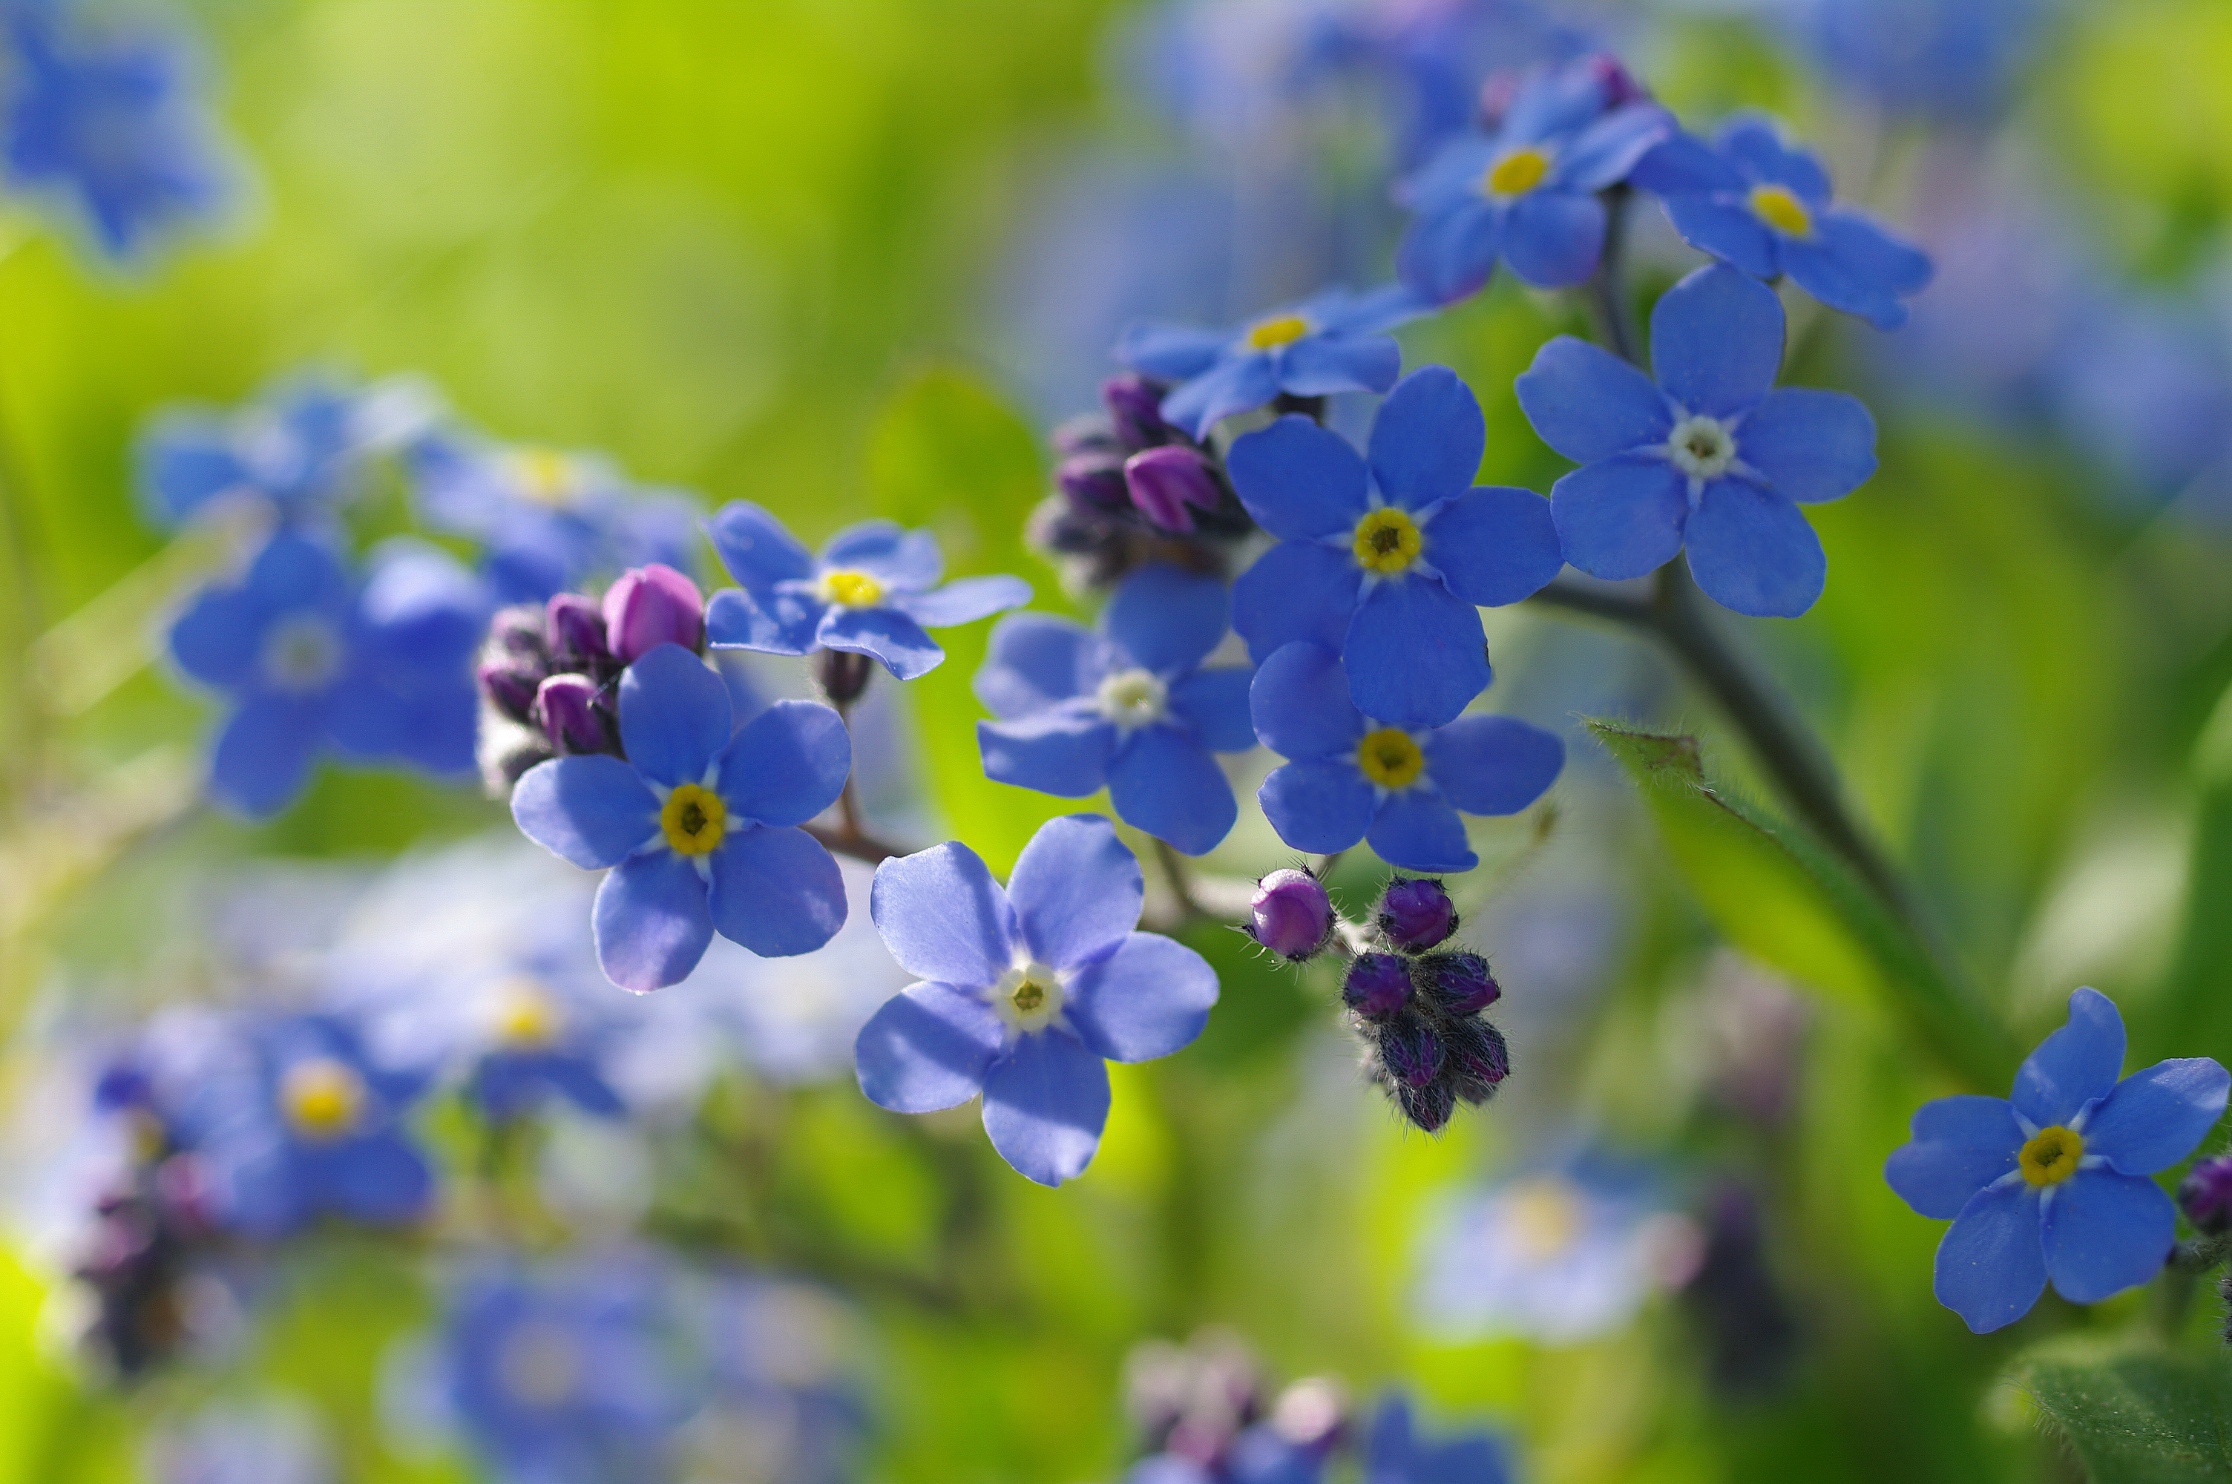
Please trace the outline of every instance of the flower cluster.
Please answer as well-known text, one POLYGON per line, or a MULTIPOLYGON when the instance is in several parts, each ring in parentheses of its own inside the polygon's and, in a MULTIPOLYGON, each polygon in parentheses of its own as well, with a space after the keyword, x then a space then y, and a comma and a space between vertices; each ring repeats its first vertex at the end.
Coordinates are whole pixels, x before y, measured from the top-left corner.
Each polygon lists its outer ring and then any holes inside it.
POLYGON ((1411 1123, 1431 1133, 1444 1127, 1460 1103, 1475 1105, 1489 1100, 1510 1071, 1505 1037, 1483 1014, 1503 994, 1484 957, 1472 951, 1443 947, 1458 925, 1445 890, 1438 881, 1397 877, 1390 883, 1374 915, 1371 941, 1346 967, 1341 994, 1369 1050, 1371 1075, 1411 1123))

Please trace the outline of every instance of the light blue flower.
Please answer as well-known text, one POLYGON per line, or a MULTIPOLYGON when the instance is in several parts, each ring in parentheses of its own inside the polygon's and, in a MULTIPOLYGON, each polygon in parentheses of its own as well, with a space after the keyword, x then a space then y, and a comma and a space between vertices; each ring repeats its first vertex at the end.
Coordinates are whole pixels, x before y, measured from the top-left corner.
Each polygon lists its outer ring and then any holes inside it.
POLYGON ((1772 387, 1783 355, 1785 319, 1775 291, 1729 266, 1717 264, 1692 272, 1659 300, 1650 317, 1653 378, 1602 349, 1567 335, 1548 342, 1516 384, 1519 401, 1539 435, 1558 452, 1583 464, 1553 486, 1551 505, 1566 561, 1595 577, 1617 579, 1645 576, 1687 548, 1690 569, 1706 594, 1733 611, 1755 616, 1795 617, 1812 606, 1825 584, 1826 561, 1818 538, 1798 506, 1841 497, 1875 471, 1875 425, 1865 406, 1842 392, 1772 387))
POLYGON ((1139 863, 1104 818, 1079 814, 1047 822, 1023 850, 1005 891, 969 847, 952 841, 880 866, 872 895, 871 915, 896 961, 923 979, 892 999, 862 1030, 855 1050, 859 1082, 868 1099, 895 1112, 927 1114, 983 1095, 983 1124, 995 1148, 1020 1174, 1050 1187, 1080 1176, 1096 1151, 1111 1099, 1105 1061, 1138 1062, 1169 1055, 1197 1038, 1217 997, 1217 978, 1202 956, 1166 937, 1135 931, 1145 897, 1139 863))
POLYGON ((1895 109, 1968 120, 1987 118, 2003 104, 2060 6, 2057 0, 1773 0, 1832 82, 1895 109))
POLYGON ((142 436, 136 450, 136 478, 142 506, 156 523, 168 527, 239 502, 265 506, 282 522, 315 521, 357 493, 369 460, 415 436, 433 413, 431 393, 414 381, 396 379, 358 388, 314 373, 282 379, 237 410, 176 409, 159 415, 142 436))
POLYGON ((1470 1430, 1431 1440, 1418 1431, 1409 1398, 1400 1392, 1391 1392, 1383 1399, 1375 1415, 1366 1445, 1362 1484, 1509 1484, 1513 1473, 1508 1447, 1498 1433, 1484 1429, 1470 1430))
POLYGON ((945 654, 925 630, 970 623, 1030 601, 1031 589, 1022 579, 1004 575, 964 578, 939 586, 944 565, 936 541, 927 531, 907 531, 888 521, 866 521, 836 534, 816 558, 764 508, 739 500, 722 507, 707 526, 724 563, 743 589, 716 592, 707 609, 707 635, 712 646, 797 656, 821 649, 870 655, 899 680, 915 679, 941 664, 945 654))
POLYGON ((989 778, 1065 797, 1084 797, 1106 786, 1118 817, 1190 854, 1202 854, 1221 842, 1238 817, 1232 789, 1212 754, 1248 750, 1256 744, 1248 713, 1249 667, 1202 667, 1225 634, 1228 591, 1218 580, 1157 564, 1135 572, 1113 594, 1096 633, 1070 620, 1039 614, 1010 615, 994 628, 987 665, 974 677, 977 694, 999 720, 978 723, 978 739, 989 778))
POLYGON ((189 1415, 155 1429, 145 1450, 146 1474, 152 1484, 332 1484, 338 1477, 331 1444, 314 1410, 296 1400, 275 1394, 248 1401, 227 1401, 202 1406, 189 1415))
POLYGON ((2166 1060, 2119 1080, 2127 1042, 2115 1004, 2096 990, 2080 987, 2069 999, 2069 1022, 2042 1042, 2017 1072, 2011 1101, 1974 1094, 1937 1099, 1918 1110, 1912 1122, 1913 1139, 1889 1156, 1884 1175, 1896 1193, 1922 1216, 1953 1221, 1936 1253, 1934 1293, 1978 1334, 2002 1328, 2028 1313, 2049 1281, 2070 1302, 2092 1304, 2151 1279, 2171 1254, 2176 1213, 2170 1198, 2151 1177, 2187 1158, 2223 1115, 2232 1077, 2209 1057, 2166 1060))

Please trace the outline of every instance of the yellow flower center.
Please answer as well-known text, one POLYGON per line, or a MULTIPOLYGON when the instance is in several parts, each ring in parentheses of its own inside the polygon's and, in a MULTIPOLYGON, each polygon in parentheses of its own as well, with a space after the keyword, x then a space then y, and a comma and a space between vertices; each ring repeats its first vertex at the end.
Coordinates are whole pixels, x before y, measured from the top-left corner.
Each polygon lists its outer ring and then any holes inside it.
POLYGON ((520 491, 525 497, 538 503, 555 506, 569 504, 579 482, 573 462, 568 456, 547 448, 531 447, 515 450, 511 456, 512 471, 520 491))
POLYGON ((1782 185, 1761 185, 1753 188, 1749 197, 1749 204, 1754 214, 1774 230, 1785 235, 1803 237, 1811 234, 1813 226, 1811 213, 1792 191, 1782 185))
POLYGON ((687 856, 702 856, 718 848, 725 834, 727 822, 726 806, 718 795, 698 785, 685 783, 675 787, 662 808, 660 822, 666 841, 675 852, 687 856))
POLYGON ((1287 313, 1268 317, 1253 324, 1246 333, 1245 340, 1250 349, 1261 351, 1274 350, 1291 344, 1307 335, 1311 328, 1308 319, 1298 314, 1287 313))
POLYGON ((546 1047, 557 1041, 561 1019, 556 1005, 545 987, 533 979, 520 977, 505 986, 496 1020, 498 1038, 508 1045, 521 1048, 546 1047))
POLYGON ((1035 961, 1012 968, 994 989, 994 1008, 1010 1026, 1025 1032, 1042 1030, 1061 1010, 1064 998, 1061 981, 1051 968, 1035 961))
POLYGON ((1487 193, 1505 196, 1519 196, 1531 191, 1542 183, 1549 170, 1550 158, 1546 152, 1534 146, 1525 146, 1505 154, 1495 161, 1481 179, 1487 193))
POLYGON ((2078 1132, 2064 1126, 2057 1125, 2045 1128, 2023 1145, 2018 1157, 2018 1164, 2024 1179, 2033 1187, 2049 1187, 2065 1181, 2077 1172, 2084 1152, 2084 1140, 2078 1132))
POLYGON ((1580 1234, 1584 1216, 1582 1205, 1569 1181, 1551 1176, 1541 1176, 1520 1183, 1507 1194, 1501 1216, 1503 1226, 1524 1260, 1538 1264, 1567 1249, 1580 1234))
POLYGON ((874 607, 882 602, 884 591, 881 582, 869 573, 855 569, 837 569, 826 573, 822 579, 823 594, 828 601, 847 608, 874 607))
POLYGON ((1424 768, 1423 753, 1414 739, 1401 729, 1389 727, 1376 730, 1365 736, 1358 745, 1356 756, 1360 769, 1375 786, 1392 790, 1406 789, 1418 779, 1424 768))
POLYGON ((320 1057, 304 1060, 289 1068, 281 1081, 280 1100, 284 1116, 297 1133, 311 1140, 331 1140, 349 1132, 359 1121, 367 1095, 361 1077, 347 1065, 331 1058, 320 1057))
POLYGON ((1355 526, 1352 545, 1356 560, 1366 571, 1381 575, 1393 575, 1406 571, 1419 555, 1423 544, 1422 535, 1415 521, 1404 511, 1391 507, 1383 507, 1367 513, 1355 526))

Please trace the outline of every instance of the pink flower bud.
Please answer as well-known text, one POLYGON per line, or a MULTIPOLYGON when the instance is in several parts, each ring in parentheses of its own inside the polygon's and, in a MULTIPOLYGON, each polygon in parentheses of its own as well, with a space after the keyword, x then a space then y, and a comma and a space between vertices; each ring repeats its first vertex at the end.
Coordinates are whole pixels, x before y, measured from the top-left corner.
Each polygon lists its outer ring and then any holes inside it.
POLYGON ((608 644, 615 658, 626 665, 662 643, 673 643, 697 652, 704 640, 704 601, 692 579, 668 566, 656 563, 626 571, 604 595, 602 611, 608 644))

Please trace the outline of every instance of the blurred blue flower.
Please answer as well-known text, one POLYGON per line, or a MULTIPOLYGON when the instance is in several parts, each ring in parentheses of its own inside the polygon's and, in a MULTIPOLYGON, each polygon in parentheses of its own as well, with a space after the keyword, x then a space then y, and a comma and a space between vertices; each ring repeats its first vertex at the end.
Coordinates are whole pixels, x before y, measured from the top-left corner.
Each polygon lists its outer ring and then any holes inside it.
POLYGON ((1024 848, 1004 892, 976 853, 956 841, 884 863, 878 871, 870 908, 878 930, 899 965, 923 978, 894 998, 862 1029, 856 1051, 859 1082, 868 1099, 892 1111, 927 1114, 983 1096, 983 1124, 995 1148, 1020 1174, 1050 1187, 1081 1175, 1096 1151, 1111 1099, 1105 1061, 1137 1062, 1169 1055, 1196 1039, 1219 992, 1215 973, 1200 955, 1166 937, 1135 931, 1145 895, 1138 862, 1103 818, 1079 814, 1049 821, 1024 848))
POLYGON ((1041 614, 1012 614, 994 628, 987 664, 975 677, 975 691, 998 720, 977 725, 985 771, 994 780, 1066 797, 1084 797, 1106 786, 1118 817, 1190 854, 1202 854, 1221 842, 1237 819, 1237 803, 1213 752, 1245 751, 1256 745, 1246 706, 1250 668, 1202 666, 1226 633, 1227 589, 1216 579, 1156 564, 1136 571, 1112 595, 1096 634, 1073 621, 1041 614))
POLYGON ((1352 704, 1341 658, 1321 645, 1297 641, 1273 653, 1257 671, 1251 694, 1253 725, 1263 744, 1291 760, 1267 776, 1257 795, 1266 817, 1285 842, 1297 850, 1332 854, 1366 840, 1383 861, 1410 871, 1468 871, 1478 864, 1459 814, 1515 814, 1542 796, 1563 767, 1564 745, 1556 735, 1510 716, 1465 715, 1437 728, 1411 729, 1368 717, 1352 704))
POLYGON ((1305 418, 1291 415, 1235 441, 1227 459, 1233 485, 1250 514, 1282 543, 1260 557, 1233 587, 1233 623, 1258 662, 1292 640, 1313 640, 1343 655, 1358 709, 1394 724, 1424 728, 1452 721, 1491 681, 1484 631, 1476 606, 1516 603, 1551 581, 1562 565, 1549 504, 1528 490, 1471 486, 1485 446, 1485 423, 1472 391, 1447 368, 1429 367, 1406 377, 1381 406, 1370 435, 1368 464, 1345 439, 1305 418))
POLYGON ((218 739, 211 767, 211 787, 224 801, 256 817, 277 813, 299 794, 319 753, 329 747, 354 760, 405 763, 441 775, 463 775, 472 769, 476 705, 470 658, 486 622, 487 606, 481 586, 449 557, 430 547, 399 540, 376 550, 361 586, 332 549, 305 533, 283 528, 271 537, 238 581, 210 586, 197 595, 168 631, 169 652, 186 675, 231 697, 235 707, 218 739))
POLYGON ((852 763, 849 737, 835 710, 811 702, 777 702, 736 731, 727 686, 699 657, 675 645, 659 645, 630 666, 619 681, 620 730, 627 757, 589 754, 545 760, 522 777, 512 796, 513 816, 526 836, 579 867, 611 870, 596 895, 594 926, 599 961, 615 985, 645 991, 678 982, 696 967, 716 930, 757 953, 778 956, 810 952, 828 941, 846 917, 843 882, 833 857, 801 826, 836 802, 852 763))
POLYGON ((2232 513, 2232 354, 2227 351, 2225 306, 2199 294, 2121 288, 2096 276, 2068 305, 2059 340, 2038 369, 2052 430, 2073 440, 2109 477, 2109 498, 2144 509, 2171 498, 2221 521, 2232 513))
POLYGON ((1003 575, 964 578, 939 586, 944 564, 935 539, 926 531, 905 531, 889 521, 867 521, 840 531, 816 558, 767 511, 747 501, 730 502, 707 525, 724 565, 743 587, 716 592, 706 610, 708 641, 715 646, 799 656, 820 649, 873 656, 898 680, 916 679, 942 663, 944 651, 925 630, 970 623, 1029 601, 1032 589, 1019 578, 1003 575))
POLYGON ((707 1405, 683 1434, 682 1449, 698 1466, 689 1478, 746 1477, 796 1484, 849 1484, 857 1478, 868 1422, 867 1403, 852 1361, 852 1316, 834 1297, 808 1285, 731 1272, 711 1275, 691 1292, 689 1308, 708 1370, 707 1405))
POLYGON ((1388 285, 1359 295, 1336 287, 1232 329, 1207 329, 1165 324, 1134 325, 1121 336, 1114 355, 1121 364, 1147 377, 1176 384, 1160 404, 1162 418, 1201 440, 1220 419, 1265 406, 1279 396, 1320 397, 1343 392, 1387 392, 1400 374, 1401 351, 1387 331, 1429 308, 1402 285, 1388 285))
POLYGON ((1512 1468, 1508 1447, 1500 1435, 1485 1429, 1470 1430, 1431 1440, 1421 1435, 1415 1423, 1410 1399, 1398 1391, 1385 1396, 1375 1414, 1366 1447, 1362 1484, 1510 1484, 1512 1468))
POLYGON ((1988 118, 2006 100, 2058 7, 2058 0, 1770 0, 1770 10, 1780 10, 1830 79, 1846 89, 1893 109, 1970 120, 1988 118))
POLYGON ((142 506, 155 522, 166 527, 241 503, 266 507, 283 523, 315 520, 357 493, 368 460, 415 437, 433 414, 433 395, 418 382, 398 378, 359 388, 315 373, 284 378, 235 411, 184 409, 162 413, 141 436, 136 451, 136 479, 142 506))
POLYGON ((1126 1473, 1123 1484, 1319 1484, 1326 1474, 1325 1449, 1290 1442, 1270 1424, 1257 1424, 1241 1431, 1210 1466, 1184 1454, 1165 1452, 1141 1460, 1126 1473))
POLYGON ((1522 86, 1492 132, 1468 132, 1447 142, 1425 167, 1401 183, 1398 194, 1415 218, 1397 253, 1402 280, 1433 303, 1444 303, 1478 291, 1500 260, 1520 278, 1542 288, 1579 284, 1594 272, 1603 247, 1608 212, 1597 193, 1624 180, 1637 163, 1673 127, 1666 111, 1634 94, 1617 65, 1594 55, 1543 71, 1522 86))
POLYGON ((1889 331, 1906 322, 1905 298, 1919 292, 1930 280, 1933 268, 1927 255, 1895 238, 1860 213, 1832 204, 1829 176, 1812 153, 1785 144, 1770 121, 1743 115, 1725 124, 1711 144, 1681 133, 1656 146, 1635 170, 1635 183, 1660 195, 1676 229, 1690 245, 1770 282, 1786 275, 1822 303, 1889 331))
POLYGON ((303 1404, 276 1395, 249 1402, 225 1402, 204 1406, 186 1417, 156 1428, 145 1451, 147 1478, 154 1484, 329 1484, 338 1477, 332 1448, 315 1413, 303 1404))
POLYGON ((1838 498, 1866 480, 1875 470, 1875 426, 1865 406, 1846 394, 1812 389, 1772 389, 1783 354, 1785 315, 1774 291, 1734 268, 1716 264, 1695 271, 1660 298, 1651 315, 1652 377, 1600 348, 1566 335, 1548 342, 1516 384, 1520 402, 1538 434, 1558 452, 1584 465, 1557 480, 1550 501, 1567 561, 1594 577, 1617 579, 1645 576, 1685 549, 1699 587, 1721 605, 1752 616, 1797 616, 1812 606, 1825 584, 1826 563, 1820 542, 1797 505, 1838 498))
POLYGON ((2089 1305, 2152 1279, 2172 1251, 2176 1208, 2152 1177, 2190 1155, 2224 1114, 2232 1077, 2210 1058, 2171 1059, 2118 1080, 2127 1043, 2116 1005, 2096 990, 2080 987, 2069 999, 2069 1022, 2042 1042, 2017 1072, 2011 1100, 1963 1094, 1926 1103, 1912 1119, 1912 1140, 1888 1157, 1884 1175, 1894 1191, 1922 1216, 1953 1221, 1936 1253, 1934 1293, 1978 1334, 2002 1328, 2027 1314, 2049 1281, 2069 1301, 2089 1305))

